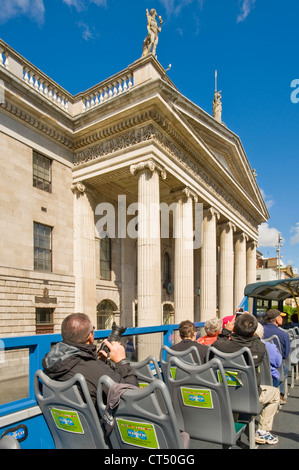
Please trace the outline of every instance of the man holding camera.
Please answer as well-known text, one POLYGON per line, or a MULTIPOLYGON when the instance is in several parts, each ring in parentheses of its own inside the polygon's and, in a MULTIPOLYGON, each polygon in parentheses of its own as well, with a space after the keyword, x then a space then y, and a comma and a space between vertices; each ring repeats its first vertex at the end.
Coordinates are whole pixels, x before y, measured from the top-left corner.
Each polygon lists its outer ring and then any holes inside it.
POLYGON ((61 332, 63 341, 54 345, 44 358, 42 363, 45 374, 54 380, 61 381, 65 381, 71 378, 77 373, 81 373, 85 378, 92 400, 96 404, 97 385, 99 379, 102 375, 106 375, 118 383, 125 383, 138 386, 137 378, 127 359, 124 347, 117 340, 110 343, 107 339, 103 340, 109 352, 109 359, 115 363, 115 371, 104 362, 108 355, 105 349, 100 351, 103 360, 98 358, 97 348, 94 342, 94 328, 88 316, 82 313, 76 313, 68 316, 63 320, 61 327, 61 332))

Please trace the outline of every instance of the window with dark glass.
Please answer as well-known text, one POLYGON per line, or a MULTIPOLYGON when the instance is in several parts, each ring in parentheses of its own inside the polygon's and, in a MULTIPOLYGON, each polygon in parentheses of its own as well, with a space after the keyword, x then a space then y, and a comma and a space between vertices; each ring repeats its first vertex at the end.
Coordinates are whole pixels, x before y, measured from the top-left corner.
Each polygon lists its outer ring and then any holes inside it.
POLYGON ((33 152, 33 186, 39 189, 43 190, 47 192, 51 192, 52 187, 51 180, 51 167, 52 161, 48 158, 36 152, 33 152))
POLYGON ((51 227, 37 223, 34 223, 34 270, 52 272, 52 227, 51 227))
POLYGON ((167 252, 165 252, 163 256, 163 287, 166 289, 170 281, 170 258, 167 252))
POLYGON ((36 308, 36 334, 52 334, 54 331, 54 308, 36 308))
POLYGON ((111 240, 109 237, 105 237, 100 239, 100 278, 104 280, 110 280, 111 278, 111 240))

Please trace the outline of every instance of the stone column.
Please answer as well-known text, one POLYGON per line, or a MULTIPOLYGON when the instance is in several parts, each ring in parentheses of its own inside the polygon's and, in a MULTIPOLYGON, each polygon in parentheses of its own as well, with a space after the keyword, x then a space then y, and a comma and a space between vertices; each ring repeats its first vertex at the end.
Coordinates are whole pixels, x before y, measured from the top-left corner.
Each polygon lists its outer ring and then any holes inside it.
POLYGON ((234 264, 234 310, 237 309, 240 303, 244 297, 244 291, 246 284, 246 244, 247 238, 244 233, 239 233, 235 238, 234 264))
POLYGON ((228 315, 232 315, 234 311, 234 258, 233 233, 236 227, 230 222, 225 222, 220 227, 220 255, 219 278, 219 309, 220 319, 228 315))
POLYGON ((96 328, 96 273, 95 250, 95 229, 93 199, 92 193, 83 183, 78 183, 72 187, 74 198, 74 265, 75 287, 75 312, 80 312, 88 315, 96 328))
POLYGON ((256 279, 256 252, 257 244, 256 242, 251 240, 247 245, 246 258, 246 284, 254 283, 257 282, 256 279))
MULTIPOLYGON (((164 180, 167 174, 153 160, 149 160, 129 167, 132 174, 138 174, 138 266, 137 264, 138 278, 137 284, 138 292, 138 327, 158 325, 162 324, 161 289, 161 250, 160 227, 160 201, 159 180, 160 174, 164 180)), ((161 344, 161 334, 138 336, 138 346, 139 350, 138 361, 152 354, 159 358, 161 344)))
POLYGON ((175 254, 174 273, 174 293, 175 315, 175 323, 179 323, 184 320, 194 321, 194 260, 193 237, 193 200, 197 203, 197 196, 188 188, 184 188, 173 192, 176 202, 175 206, 174 221, 175 254))
POLYGON ((220 214, 212 207, 204 211, 203 218, 202 244, 201 253, 200 298, 200 321, 205 321, 216 316, 217 302, 217 264, 216 241, 216 221, 219 220, 220 214))

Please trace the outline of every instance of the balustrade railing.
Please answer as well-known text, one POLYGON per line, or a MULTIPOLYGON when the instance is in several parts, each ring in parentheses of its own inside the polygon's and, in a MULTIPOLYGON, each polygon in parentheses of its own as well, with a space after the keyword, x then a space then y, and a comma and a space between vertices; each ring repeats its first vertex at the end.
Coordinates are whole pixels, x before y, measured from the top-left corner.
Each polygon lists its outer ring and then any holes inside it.
POLYGON ((48 100, 70 115, 74 115, 74 107, 76 110, 76 114, 84 113, 124 93, 129 90, 134 86, 133 73, 128 69, 121 72, 91 88, 85 92, 73 96, 52 80, 45 74, 15 51, 3 41, 0 39, 0 69, 2 67, 23 81, 27 85, 48 100))

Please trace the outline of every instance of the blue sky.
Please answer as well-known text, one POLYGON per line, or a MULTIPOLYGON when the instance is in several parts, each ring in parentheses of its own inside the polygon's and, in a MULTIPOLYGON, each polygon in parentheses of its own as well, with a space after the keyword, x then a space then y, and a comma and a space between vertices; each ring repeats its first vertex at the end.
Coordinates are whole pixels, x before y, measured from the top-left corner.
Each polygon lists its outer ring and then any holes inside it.
POLYGON ((263 193, 270 215, 269 221, 261 226, 259 250, 266 256, 276 256, 276 246, 279 231, 283 239, 282 261, 299 269, 299 211, 298 207, 299 173, 299 69, 298 30, 299 0, 135 0, 128 2, 121 0, 1 0, 0 19, 0 37, 16 50, 72 94, 83 91, 128 66, 141 56, 143 39, 146 35, 146 9, 156 8, 163 21, 157 52, 158 59, 165 68, 172 66, 168 74, 181 93, 211 114, 214 89, 214 72, 218 70, 218 88, 222 90, 223 113, 222 118, 226 125, 240 137, 252 168, 256 169, 258 183, 263 193))

